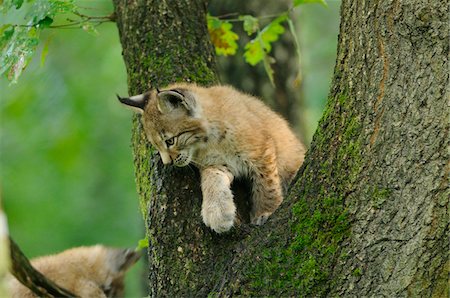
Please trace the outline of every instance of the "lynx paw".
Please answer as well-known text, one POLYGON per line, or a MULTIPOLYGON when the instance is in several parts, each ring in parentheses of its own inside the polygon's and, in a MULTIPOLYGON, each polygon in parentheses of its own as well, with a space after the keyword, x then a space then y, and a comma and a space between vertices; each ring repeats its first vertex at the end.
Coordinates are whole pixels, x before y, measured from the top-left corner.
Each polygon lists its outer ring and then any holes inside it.
POLYGON ((232 200, 229 202, 223 202, 220 204, 212 204, 208 206, 203 206, 202 211, 202 217, 205 224, 216 232, 218 233, 222 233, 230 230, 234 223, 236 211, 236 208, 232 200))
POLYGON ((261 214, 260 214, 251 218, 251 223, 255 225, 262 225, 267 221, 269 217, 272 213, 266 212, 261 214))

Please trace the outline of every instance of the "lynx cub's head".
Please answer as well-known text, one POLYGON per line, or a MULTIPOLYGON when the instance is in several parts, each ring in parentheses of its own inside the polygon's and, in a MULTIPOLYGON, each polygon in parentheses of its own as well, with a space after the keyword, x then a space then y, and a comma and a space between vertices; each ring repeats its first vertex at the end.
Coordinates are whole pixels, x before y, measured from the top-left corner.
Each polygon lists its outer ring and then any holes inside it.
POLYGON ((191 161, 197 149, 205 144, 207 140, 207 122, 201 118, 202 111, 194 93, 186 87, 181 87, 167 90, 152 90, 146 93, 126 98, 117 97, 121 103, 130 107, 135 111, 142 115, 142 121, 147 138, 158 151, 164 164, 173 164, 179 167, 187 166, 191 161))

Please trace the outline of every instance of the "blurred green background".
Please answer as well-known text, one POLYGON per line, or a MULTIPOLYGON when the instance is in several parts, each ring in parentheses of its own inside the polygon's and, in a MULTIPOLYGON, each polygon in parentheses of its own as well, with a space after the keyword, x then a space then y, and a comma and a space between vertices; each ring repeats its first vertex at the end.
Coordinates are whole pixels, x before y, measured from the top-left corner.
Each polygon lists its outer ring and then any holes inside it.
MULTIPOLYGON (((100 243, 111 246, 135 247, 138 240, 145 236, 133 175, 133 159, 130 146, 131 112, 122 108, 115 99, 115 93, 127 95, 127 79, 116 27, 112 22, 98 26, 99 36, 90 35, 81 30, 46 30, 42 36, 42 44, 49 39, 49 51, 44 66, 40 65, 40 48, 17 84, 11 85, 2 77, 0 81, 0 175, 1 195, 8 218, 11 235, 29 257, 55 253, 70 247, 100 243)), ((329 9, 318 5, 306 5, 301 7, 297 22, 302 52, 304 83, 302 87, 305 100, 304 109, 301 114, 307 124, 307 139, 310 139, 320 117, 329 89, 335 58, 338 27, 339 1, 329 1, 329 9)), ((133 269, 127 279, 128 297, 143 296, 140 286, 142 265, 133 269)), ((93 8, 88 11, 91 15, 106 15, 113 11, 111 1, 79 1, 80 6, 93 8)))

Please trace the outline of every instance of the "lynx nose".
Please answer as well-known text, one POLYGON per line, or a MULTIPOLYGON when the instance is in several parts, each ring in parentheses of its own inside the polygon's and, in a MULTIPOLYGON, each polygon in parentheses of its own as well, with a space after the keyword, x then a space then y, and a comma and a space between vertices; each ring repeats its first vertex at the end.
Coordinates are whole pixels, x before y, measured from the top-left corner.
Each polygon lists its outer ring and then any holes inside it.
POLYGON ((171 164, 172 160, 169 154, 161 152, 160 151, 160 155, 163 163, 165 165, 171 164))

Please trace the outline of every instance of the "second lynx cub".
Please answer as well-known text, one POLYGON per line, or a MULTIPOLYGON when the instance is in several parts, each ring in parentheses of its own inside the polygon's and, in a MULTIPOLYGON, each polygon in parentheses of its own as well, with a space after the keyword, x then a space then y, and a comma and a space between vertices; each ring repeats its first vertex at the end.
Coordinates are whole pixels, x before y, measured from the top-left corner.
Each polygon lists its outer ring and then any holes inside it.
MULTIPOLYGON (((100 298, 115 297, 123 297, 124 293, 124 287, 125 273, 131 266, 137 262, 140 257, 140 253, 129 249, 118 249, 99 245, 94 246, 72 248, 58 254, 36 258, 31 261, 33 267, 59 286, 73 293, 78 297, 100 298)), ((8 283, 10 292, 13 298, 33 298, 38 296, 12 276, 8 276, 8 283)))
POLYGON ((182 167, 191 163, 199 168, 201 176, 201 186, 203 195, 202 216, 204 223, 218 233, 228 231, 233 225, 237 214, 230 185, 235 177, 247 177, 252 181, 251 222, 258 225, 262 225, 283 201, 283 189, 292 179, 303 161, 305 149, 288 126, 287 122, 257 99, 226 86, 201 87, 193 84, 173 84, 161 91, 155 90, 128 98, 118 98, 122 103, 129 106, 142 115, 142 121, 147 138, 159 152, 163 163, 182 167))

